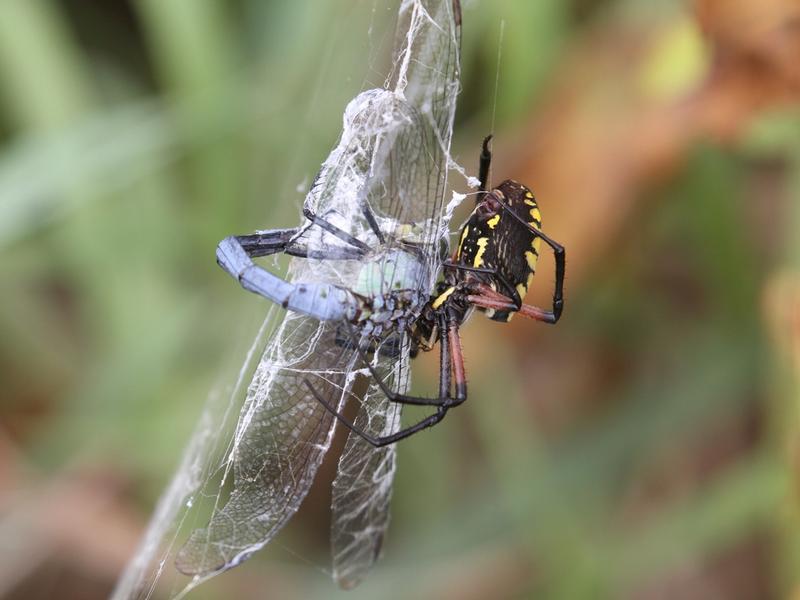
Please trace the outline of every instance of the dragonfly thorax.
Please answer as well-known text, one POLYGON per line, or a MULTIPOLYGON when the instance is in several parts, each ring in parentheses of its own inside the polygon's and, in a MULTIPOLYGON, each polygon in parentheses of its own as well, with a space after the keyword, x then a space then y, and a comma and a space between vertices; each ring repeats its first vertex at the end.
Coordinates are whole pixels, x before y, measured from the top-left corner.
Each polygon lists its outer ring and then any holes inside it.
POLYGON ((384 251, 374 256, 361 267, 353 291, 368 298, 390 295, 401 290, 418 290, 427 278, 427 269, 418 256, 403 249, 393 249, 388 252, 384 251))
POLYGON ((383 252, 377 254, 361 267, 354 290, 359 306, 353 321, 362 327, 362 332, 379 337, 392 330, 401 330, 417 316, 429 298, 422 290, 427 280, 427 268, 416 254, 401 248, 388 251, 384 248, 383 252))

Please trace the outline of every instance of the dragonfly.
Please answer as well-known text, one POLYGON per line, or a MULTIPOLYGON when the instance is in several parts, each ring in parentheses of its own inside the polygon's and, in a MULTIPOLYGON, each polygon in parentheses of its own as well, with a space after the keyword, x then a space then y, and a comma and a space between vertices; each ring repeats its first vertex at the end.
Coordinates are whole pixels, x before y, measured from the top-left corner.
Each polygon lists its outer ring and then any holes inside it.
POLYGON ((563 310, 564 248, 541 231, 541 212, 530 189, 510 180, 488 190, 491 155, 488 137, 481 148, 476 206, 459 234, 456 251, 448 252, 450 206, 445 206, 453 117, 459 85, 460 6, 457 0, 413 0, 401 4, 400 40, 394 89, 367 90, 355 98, 345 111, 342 138, 320 169, 303 206, 304 223, 297 227, 224 238, 217 250, 217 263, 244 287, 287 310, 255 370, 236 429, 231 457, 233 480, 228 500, 215 507, 207 527, 195 530, 176 555, 177 569, 201 579, 236 566, 270 541, 299 508, 328 449, 338 421, 349 431, 333 483, 331 539, 334 579, 345 589, 358 584, 380 555, 389 517, 389 504, 396 461, 396 443, 440 422, 448 412, 468 399, 460 327, 476 308, 497 321, 508 321, 515 313, 549 323, 557 322, 563 310), (533 278, 542 242, 554 250, 556 279, 552 308, 544 310, 522 302, 533 278), (435 397, 408 395, 410 358, 439 346, 439 391, 435 397), (283 253, 292 257, 286 278, 279 277, 253 259, 283 253), (407 427, 400 425, 403 405, 430 407, 430 415, 407 427), (357 395, 353 388, 360 375, 367 380, 366 391, 357 395), (343 413, 350 400, 358 405, 353 419, 343 413))

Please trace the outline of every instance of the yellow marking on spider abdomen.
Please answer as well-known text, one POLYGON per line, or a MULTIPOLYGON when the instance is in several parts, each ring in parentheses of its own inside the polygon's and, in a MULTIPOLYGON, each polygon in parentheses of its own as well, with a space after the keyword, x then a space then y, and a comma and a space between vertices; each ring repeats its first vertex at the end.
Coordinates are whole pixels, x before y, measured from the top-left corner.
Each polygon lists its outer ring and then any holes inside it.
POLYGON ((525 252, 525 256, 527 264, 531 271, 535 271, 536 266, 538 258, 538 254, 529 250, 525 252))
POLYGON ((431 306, 434 310, 439 308, 455 290, 455 287, 450 287, 437 297, 433 302, 431 306))
POLYGON ((533 282, 534 273, 532 272, 528 274, 527 279, 525 283, 520 283, 516 285, 516 289, 522 301, 525 297, 533 282))
POLYGON ((488 237, 482 237, 477 240, 478 249, 473 262, 473 267, 481 267, 483 264, 483 254, 485 253, 486 249, 489 239, 488 237))
POLYGON ((498 214, 487 221, 487 225, 488 225, 490 229, 494 229, 498 223, 499 223, 501 218, 499 214, 498 214))
POLYGON ((464 242, 468 235, 469 231, 469 226, 465 225, 461 236, 457 250, 456 257, 457 260, 460 259, 464 242))
POLYGON ((529 213, 532 219, 529 224, 537 228, 541 228, 541 214, 538 206, 534 204, 532 208, 530 209, 529 213))

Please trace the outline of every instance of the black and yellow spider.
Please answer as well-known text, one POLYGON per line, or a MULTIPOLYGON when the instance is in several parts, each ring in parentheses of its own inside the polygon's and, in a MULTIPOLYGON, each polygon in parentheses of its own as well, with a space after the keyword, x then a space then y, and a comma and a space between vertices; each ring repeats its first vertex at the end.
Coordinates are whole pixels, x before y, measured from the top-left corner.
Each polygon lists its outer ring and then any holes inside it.
MULTIPOLYGON (((374 446, 379 447, 399 441, 440 422, 451 408, 467 400, 467 387, 460 333, 460 328, 474 309, 478 309, 495 321, 507 322, 517 313, 532 319, 552 324, 558 322, 563 310, 563 286, 565 271, 565 248, 541 232, 541 213, 531 189, 513 180, 506 180, 490 191, 486 190, 491 158, 488 136, 483 142, 479 169, 480 187, 475 207, 460 233, 458 245, 450 260, 443 264, 443 278, 436 291, 415 319, 407 324, 413 358, 420 351, 431 351, 438 341, 440 348, 440 372, 439 395, 433 399, 397 393, 387 387, 375 371, 362 348, 356 343, 358 351, 385 395, 393 402, 436 407, 436 412, 415 424, 386 437, 374 437, 359 429, 340 413, 307 382, 308 386, 317 399, 346 426, 374 446), (524 303, 523 299, 531 286, 542 241, 553 250, 555 262, 555 286, 551 310, 544 310, 524 303)), ((348 322, 349 335, 355 340, 352 323, 348 322)))

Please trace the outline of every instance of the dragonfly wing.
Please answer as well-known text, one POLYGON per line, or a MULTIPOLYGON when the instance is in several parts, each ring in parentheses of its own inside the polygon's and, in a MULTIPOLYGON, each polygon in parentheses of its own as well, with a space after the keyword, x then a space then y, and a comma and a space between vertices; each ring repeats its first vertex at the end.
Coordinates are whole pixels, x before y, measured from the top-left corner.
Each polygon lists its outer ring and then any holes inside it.
MULTIPOLYGON (((174 564, 184 573, 196 575, 189 586, 241 562, 272 539, 300 505, 331 442, 335 423, 329 412, 308 392, 304 379, 341 412, 355 376, 356 354, 343 343, 336 325, 289 313, 279 323, 259 362, 241 408, 238 383, 219 416, 216 403, 208 411, 154 519, 142 550, 116 597, 135 584, 148 596, 174 553, 173 541, 189 527, 209 523, 193 531, 178 553, 174 564), (210 520, 199 513, 210 508, 210 520), (159 542, 168 541, 162 555, 159 542)), ((306 208, 375 249, 385 240, 390 251, 373 259, 367 275, 378 273, 385 279, 377 288, 413 290, 428 298, 441 266, 441 247, 446 245, 452 202, 444 208, 455 101, 459 86, 458 59, 460 12, 458 0, 400 0, 399 34, 395 65, 389 87, 361 92, 346 108, 341 139, 327 158, 304 203, 306 208), (409 259, 397 260, 396 248, 414 247, 422 268, 409 259)), ((386 526, 395 460, 394 448, 376 450, 350 434, 334 487, 334 549, 337 577, 345 585, 356 583, 378 555, 386 526)), ((301 259, 292 259, 286 281, 334 284, 372 297, 376 286, 364 288, 360 261, 301 259)), ((369 387, 356 419, 358 425, 374 435, 384 435, 400 429, 400 410, 373 385, 369 387)), ((311 255, 347 245, 346 241, 305 221, 298 233, 311 255)), ((376 362, 395 391, 407 391, 407 348, 397 360, 376 362)))
MULTIPOLYGON (((396 450, 394 445, 376 449, 359 436, 351 432, 339 461, 337 475, 333 483, 331 539, 334 577, 342 588, 353 588, 363 577, 380 555, 383 540, 389 521, 389 509, 396 459, 396 450)), ((400 429, 401 405, 389 401, 373 380, 365 393, 354 424, 359 428, 376 437, 390 435, 400 429)), ((400 360, 389 360, 377 354, 376 369, 390 388, 405 391, 408 385, 408 350, 402 352, 400 360)))
POLYGON ((438 136, 449 145, 456 100, 460 87, 459 67, 461 34, 461 10, 459 0, 411 0, 402 2, 399 13, 393 79, 396 91, 401 91, 409 103, 419 108, 422 113, 427 115, 438 136))
POLYGON ((371 194, 370 203, 376 211, 404 223, 422 223, 426 230, 422 241, 436 243, 441 234, 446 233, 447 223, 442 223, 443 203, 447 189, 448 160, 458 93, 460 89, 460 65, 461 10, 458 0, 415 0, 402 2, 400 7, 394 65, 390 80, 394 92, 415 113, 408 126, 397 128, 391 156, 384 162, 390 166, 388 177, 384 177, 385 193, 371 194))
MULTIPOLYGON (((394 94, 374 121, 392 126, 383 134, 377 135, 372 156, 380 177, 366 185, 368 203, 378 216, 385 219, 384 227, 396 237, 417 244, 423 251, 428 268, 420 270, 423 275, 414 286, 424 294, 430 293, 438 270, 440 240, 446 239, 449 215, 443 210, 449 164, 448 159, 456 99, 459 89, 460 6, 458 0, 414 0, 401 3, 395 69, 392 76, 394 94)), ((357 584, 379 556, 389 519, 389 508, 396 457, 395 445, 376 449, 351 431, 339 462, 332 498, 332 545, 334 576, 342 587, 349 588, 357 584)), ((385 436, 400 430, 400 404, 390 402, 373 381, 363 397, 355 422, 357 427, 376 437, 385 436)), ((376 367, 390 388, 404 394, 409 387, 408 344, 403 343, 399 360, 388 360, 375 353, 376 367)), ((385 286, 392 289, 391 274, 385 286)), ((363 116, 358 122, 369 122, 363 116)))
POLYGON ((346 374, 352 370, 353 352, 336 344, 336 324, 323 323, 311 318, 288 314, 266 349, 251 382, 236 431, 229 463, 232 468, 232 490, 226 503, 219 496, 208 526, 194 531, 177 555, 176 567, 185 574, 208 576, 235 566, 267 543, 296 511, 306 495, 318 468, 331 442, 334 426, 333 417, 309 392, 304 380, 308 379, 331 404, 341 408, 350 380, 346 374))

